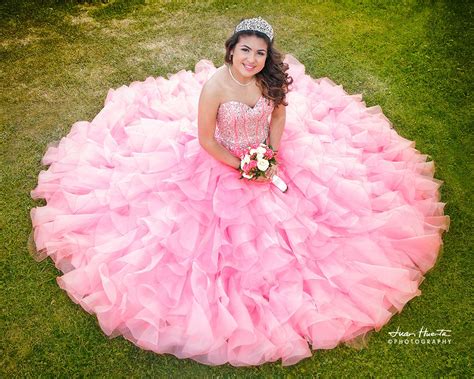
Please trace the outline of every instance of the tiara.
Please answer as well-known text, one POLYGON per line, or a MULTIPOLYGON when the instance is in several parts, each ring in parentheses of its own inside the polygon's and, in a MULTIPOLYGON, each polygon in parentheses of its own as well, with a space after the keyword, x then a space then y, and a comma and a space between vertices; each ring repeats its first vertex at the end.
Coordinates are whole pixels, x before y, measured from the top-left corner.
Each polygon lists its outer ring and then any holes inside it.
POLYGON ((272 26, 266 21, 260 17, 256 17, 258 18, 245 19, 240 22, 236 27, 234 33, 242 31, 258 31, 268 36, 271 42, 273 39, 273 35, 274 35, 272 26))

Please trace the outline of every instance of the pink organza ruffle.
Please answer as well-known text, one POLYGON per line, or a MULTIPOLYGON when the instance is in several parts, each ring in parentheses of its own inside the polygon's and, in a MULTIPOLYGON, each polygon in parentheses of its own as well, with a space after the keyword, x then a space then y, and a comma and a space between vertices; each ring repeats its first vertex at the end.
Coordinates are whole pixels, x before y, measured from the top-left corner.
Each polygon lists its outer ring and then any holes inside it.
POLYGON ((450 224, 439 198, 440 181, 433 178, 434 164, 414 148, 414 143, 398 135, 379 107, 367 107, 359 95, 350 95, 326 78, 316 80, 305 74, 304 66, 289 54, 286 58, 295 82, 288 98, 286 127, 279 152, 281 177, 290 185, 285 195, 269 184, 258 185, 238 179, 236 171, 216 161, 200 148, 197 138, 197 102, 203 83, 217 70, 210 61, 200 60, 194 72, 182 70, 168 78, 151 78, 109 91, 104 107, 92 122, 76 122, 67 136, 46 152, 42 162, 50 168, 41 172, 31 197, 45 199, 48 205, 31 209, 35 246, 42 259, 49 255, 64 274, 57 279, 60 286, 88 312, 96 314, 101 327, 108 336, 122 335, 143 348, 209 364, 256 365, 280 359, 287 366, 311 355, 311 349, 329 349, 380 328, 413 297, 418 296, 423 274, 435 264, 442 241, 441 234, 450 224))

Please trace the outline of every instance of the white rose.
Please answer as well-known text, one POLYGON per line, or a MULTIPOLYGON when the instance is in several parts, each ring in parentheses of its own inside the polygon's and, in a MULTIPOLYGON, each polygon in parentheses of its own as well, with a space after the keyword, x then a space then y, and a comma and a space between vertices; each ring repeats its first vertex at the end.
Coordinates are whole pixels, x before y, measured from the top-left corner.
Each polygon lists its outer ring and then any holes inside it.
POLYGON ((257 151, 257 150, 252 148, 251 150, 250 148, 249 154, 252 155, 256 153, 257 151))
POLYGON ((257 168, 262 171, 264 172, 268 169, 269 165, 269 161, 265 159, 262 159, 257 162, 257 168))
POLYGON ((256 150, 257 154, 264 154, 266 151, 267 150, 263 147, 259 146, 256 150))
POLYGON ((248 175, 244 173, 242 175, 244 178, 251 179, 253 178, 253 175, 248 175))
POLYGON ((259 161, 263 159, 264 159, 264 154, 262 153, 257 153, 257 161, 259 161))

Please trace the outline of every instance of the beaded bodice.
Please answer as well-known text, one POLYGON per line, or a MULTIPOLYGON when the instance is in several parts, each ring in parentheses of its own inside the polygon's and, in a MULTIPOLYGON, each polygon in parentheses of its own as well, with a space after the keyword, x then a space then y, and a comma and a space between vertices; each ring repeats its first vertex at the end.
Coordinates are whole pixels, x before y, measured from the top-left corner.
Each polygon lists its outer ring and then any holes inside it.
POLYGON ((273 102, 261 96, 253 108, 244 103, 237 101, 227 101, 219 105, 217 113, 217 120, 215 133, 215 137, 217 141, 235 155, 239 155, 239 151, 248 147, 265 141, 269 134, 269 117, 273 110, 273 102))

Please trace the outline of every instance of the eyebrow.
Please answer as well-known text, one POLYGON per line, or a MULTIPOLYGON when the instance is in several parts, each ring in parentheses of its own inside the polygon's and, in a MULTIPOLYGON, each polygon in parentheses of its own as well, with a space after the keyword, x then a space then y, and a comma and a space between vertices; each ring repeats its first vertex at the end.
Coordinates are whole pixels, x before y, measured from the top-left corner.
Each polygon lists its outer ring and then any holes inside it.
MULTIPOLYGON (((251 50, 253 50, 247 45, 243 44, 242 47, 245 47, 251 50)), ((266 49, 260 49, 258 50, 256 51, 262 51, 266 52, 266 49)))

